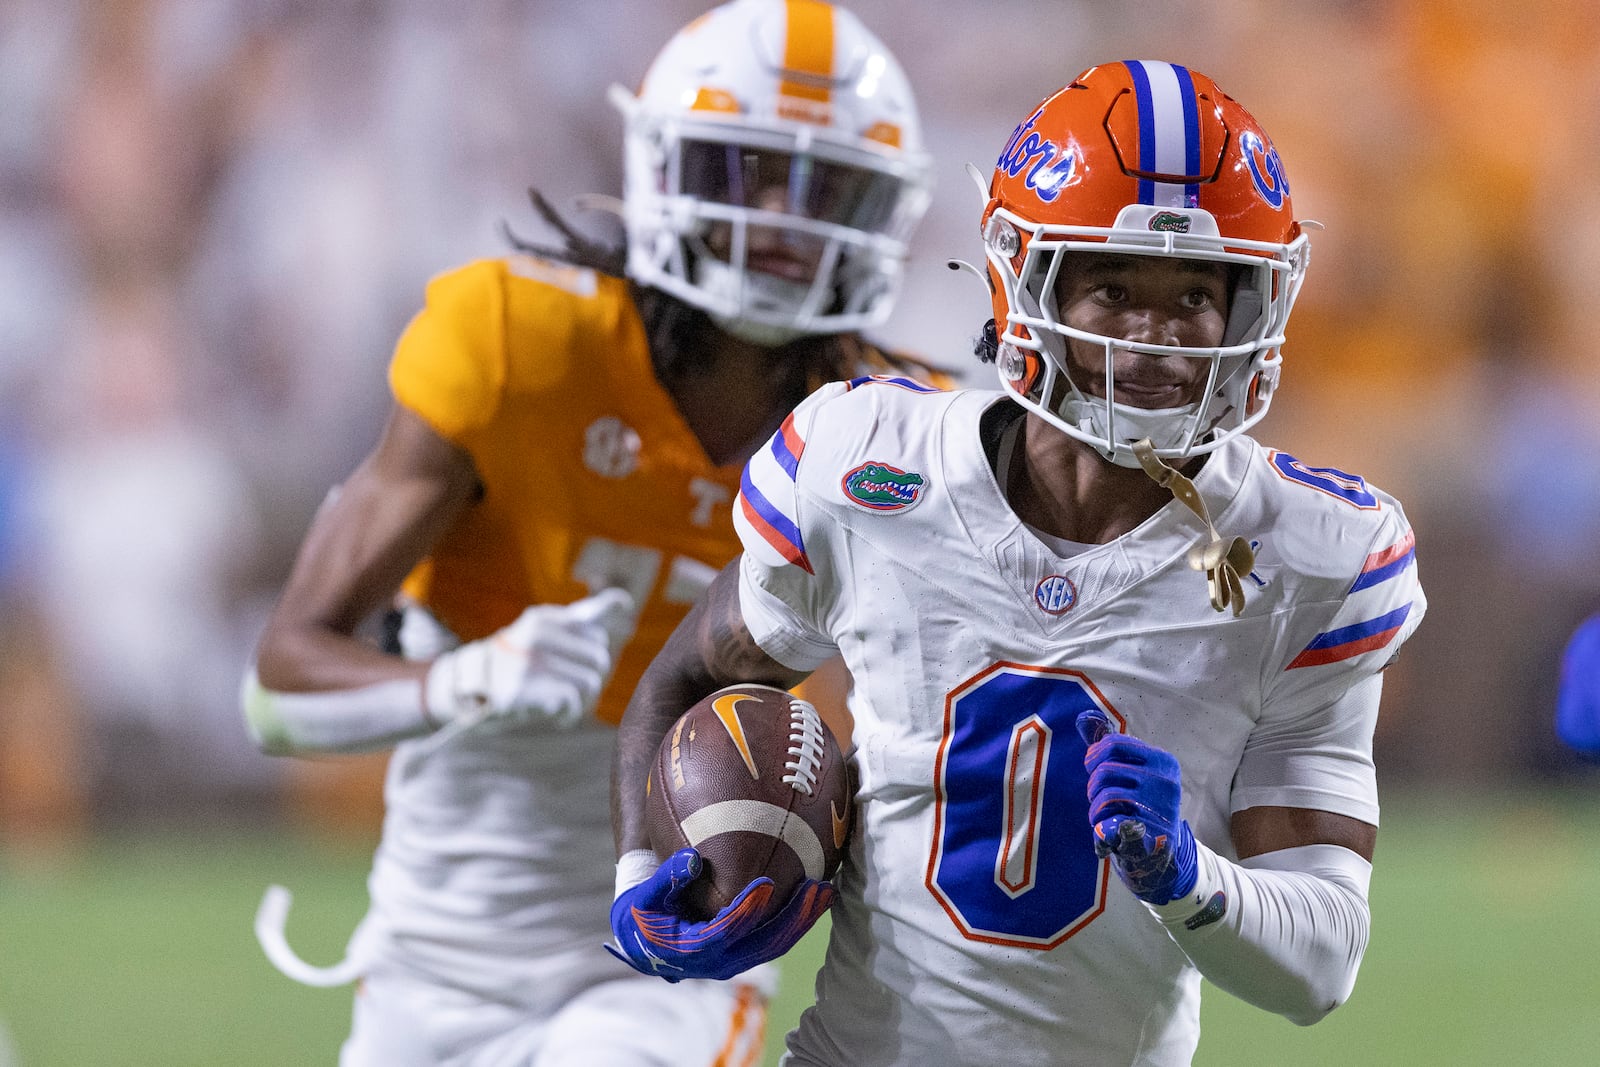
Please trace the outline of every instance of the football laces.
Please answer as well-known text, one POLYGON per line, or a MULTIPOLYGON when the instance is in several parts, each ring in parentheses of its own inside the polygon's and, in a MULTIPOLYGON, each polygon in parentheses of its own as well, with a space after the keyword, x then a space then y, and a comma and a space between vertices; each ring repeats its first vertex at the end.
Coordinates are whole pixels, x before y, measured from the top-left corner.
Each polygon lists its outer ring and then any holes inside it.
POLYGON ((786 773, 781 780, 808 797, 814 794, 823 753, 823 726, 819 715, 813 706, 805 701, 795 700, 790 703, 790 742, 787 752, 790 758, 785 764, 786 773))

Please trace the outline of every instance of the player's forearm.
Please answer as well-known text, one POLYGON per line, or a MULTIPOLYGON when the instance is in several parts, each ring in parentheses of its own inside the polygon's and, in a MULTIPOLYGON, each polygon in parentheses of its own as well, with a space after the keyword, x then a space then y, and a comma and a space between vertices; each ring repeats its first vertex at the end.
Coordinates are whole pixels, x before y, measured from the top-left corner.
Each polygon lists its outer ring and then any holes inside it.
POLYGON ((1349 849, 1334 845, 1311 845, 1268 853, 1237 863, 1224 859, 1198 843, 1200 873, 1194 890, 1179 900, 1151 908, 1201 973, 1212 983, 1250 1003, 1306 1026, 1318 1021, 1349 998, 1368 940, 1370 920, 1366 895, 1372 866, 1349 849))
POLYGON ((427 716, 422 679, 403 676, 352 688, 297 692, 264 688, 253 669, 246 676, 241 693, 242 708, 251 735, 262 752, 273 755, 364 752, 384 748, 406 738, 428 733, 438 725, 427 716))
POLYGON ((770 659, 753 640, 743 622, 739 607, 737 560, 719 573, 705 594, 675 630, 645 672, 633 694, 621 722, 613 772, 612 815, 617 854, 650 847, 644 820, 644 786, 662 737, 682 713, 704 697, 722 687, 741 682, 757 682, 790 688, 805 676, 770 659))
POLYGON ((681 713, 717 686, 704 680, 704 664, 683 655, 683 642, 678 641, 682 626, 642 675, 619 725, 612 784, 612 812, 615 843, 619 854, 650 847, 644 823, 643 804, 645 783, 662 737, 681 713))
POLYGON ((241 704, 250 733, 262 751, 272 755, 361 752, 383 748, 435 728, 425 715, 422 685, 428 664, 411 662, 386 653, 361 640, 328 628, 286 625, 280 618, 269 625, 241 691, 241 704))
POLYGON ((253 665, 264 686, 288 693, 351 689, 404 679, 419 679, 426 671, 426 664, 410 661, 384 651, 371 642, 321 622, 286 619, 281 605, 258 642, 253 665))

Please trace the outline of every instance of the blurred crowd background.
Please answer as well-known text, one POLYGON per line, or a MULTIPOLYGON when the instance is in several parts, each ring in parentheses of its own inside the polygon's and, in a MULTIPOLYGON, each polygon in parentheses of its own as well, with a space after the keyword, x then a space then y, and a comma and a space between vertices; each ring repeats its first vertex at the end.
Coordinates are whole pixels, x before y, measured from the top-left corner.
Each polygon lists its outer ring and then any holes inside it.
MULTIPOLYGON (((559 204, 580 193, 620 191, 621 122, 604 100, 610 82, 636 85, 652 55, 705 0, 3 0, 0 4, 0 850, 44 852, 129 820, 280 818, 368 830, 377 814, 379 758, 311 764, 258 757, 243 730, 235 692, 253 641, 315 506, 371 445, 387 409, 385 361, 431 274, 508 247, 500 226, 547 239, 526 200, 530 184, 559 204)), ((962 164, 988 172, 1011 131, 1038 100, 1094 61, 1159 57, 1203 69, 1256 114, 1278 143, 1300 215, 1325 224, 1289 335, 1283 391, 1258 436, 1313 463, 1359 472, 1403 499, 1416 528, 1430 618, 1391 673, 1378 743, 1383 788, 1588 780, 1595 771, 1558 747, 1550 724, 1560 645, 1575 622, 1600 607, 1600 384, 1591 329, 1600 250, 1600 30, 1590 0, 1151 0, 858 0, 848 5, 898 53, 917 92, 939 183, 899 310, 880 336, 986 386, 970 347, 989 309, 982 287, 945 260, 978 259, 978 195, 962 164)))

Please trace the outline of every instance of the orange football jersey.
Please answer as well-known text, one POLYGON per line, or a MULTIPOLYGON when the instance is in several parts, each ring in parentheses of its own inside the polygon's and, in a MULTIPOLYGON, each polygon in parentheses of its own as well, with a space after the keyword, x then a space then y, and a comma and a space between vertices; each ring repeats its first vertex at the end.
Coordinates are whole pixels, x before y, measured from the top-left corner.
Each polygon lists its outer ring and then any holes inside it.
MULTIPOLYGON (((617 723, 643 670, 719 569, 742 550, 730 516, 742 468, 714 467, 655 375, 641 322, 623 279, 531 256, 521 255, 472 263, 431 281, 424 306, 399 340, 388 374, 395 399, 471 455, 486 492, 404 582, 404 592, 467 642, 507 626, 529 604, 570 602, 610 585, 628 589, 641 606, 638 624, 595 711, 602 720, 617 723)), ((839 680, 818 675, 813 696, 821 703, 839 703, 839 680)), ((941 387, 951 384, 948 376, 926 367, 926 377, 941 387)), ((840 730, 842 708, 823 708, 825 716, 840 730)), ((898 369, 873 361, 860 374, 898 369)))
POLYGON ((465 641, 481 638, 508 624, 529 604, 571 602, 611 584, 630 590, 642 607, 636 629, 596 710, 602 720, 617 722, 644 667, 715 573, 741 550, 729 514, 740 474, 739 466, 714 467, 653 372, 642 326, 624 280, 523 255, 476 262, 432 281, 424 307, 403 333, 390 367, 390 385, 397 400, 471 455, 486 492, 406 580, 404 591, 465 641))

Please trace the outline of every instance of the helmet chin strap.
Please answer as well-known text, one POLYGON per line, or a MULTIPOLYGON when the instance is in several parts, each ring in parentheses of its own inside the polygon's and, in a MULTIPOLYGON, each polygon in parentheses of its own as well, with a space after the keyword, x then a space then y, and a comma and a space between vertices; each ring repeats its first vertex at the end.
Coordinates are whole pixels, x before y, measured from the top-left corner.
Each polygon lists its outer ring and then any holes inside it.
POLYGON ((709 318, 724 332, 732 336, 759 346, 775 348, 802 336, 803 332, 790 328, 747 321, 738 317, 733 317, 710 313, 709 318))
MULTIPOLYGON (((812 290, 812 283, 801 283, 749 271, 744 272, 742 283, 731 267, 721 262, 702 258, 697 260, 694 270, 696 282, 715 298, 728 303, 742 300, 747 307, 758 310, 764 305, 774 310, 799 306, 812 290)), ((713 311, 708 313, 714 323, 730 335, 761 346, 775 347, 793 340, 808 332, 786 325, 756 321, 741 315, 713 311)))
POLYGON ((1194 413, 1194 405, 1163 409, 1145 409, 1089 397, 1074 397, 1061 405, 1061 417, 1083 429, 1090 435, 1108 443, 1106 447, 1093 445, 1097 452, 1109 462, 1128 469, 1137 469, 1143 465, 1131 450, 1133 440, 1142 439, 1154 446, 1154 438, 1161 437, 1165 448, 1176 448, 1182 437, 1181 421, 1194 413), (1106 413, 1108 406, 1112 409, 1118 439, 1113 440, 1106 413))
POLYGON ((1244 594, 1240 575, 1249 573, 1254 566, 1254 553, 1247 538, 1237 536, 1225 541, 1220 537, 1212 523, 1204 500, 1191 479, 1164 462, 1156 455, 1151 440, 1145 438, 1131 444, 1132 450, 1144 472, 1197 516, 1205 526, 1209 536, 1209 542, 1191 547, 1187 558, 1191 569, 1206 572, 1211 606, 1219 612, 1231 607, 1234 616, 1238 617, 1244 608, 1244 594))

